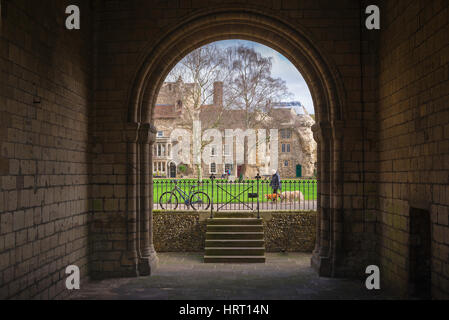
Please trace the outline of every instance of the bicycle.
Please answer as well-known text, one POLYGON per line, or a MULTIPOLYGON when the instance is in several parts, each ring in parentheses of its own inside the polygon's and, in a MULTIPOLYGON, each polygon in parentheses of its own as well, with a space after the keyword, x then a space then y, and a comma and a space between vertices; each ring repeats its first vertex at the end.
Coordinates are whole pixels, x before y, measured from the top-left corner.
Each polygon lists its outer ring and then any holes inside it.
POLYGON ((183 199, 184 203, 187 207, 191 206, 193 210, 207 210, 210 206, 210 198, 206 193, 199 191, 194 192, 193 188, 194 189, 198 186, 194 185, 190 186, 188 194, 178 186, 177 181, 174 181, 175 187, 170 191, 163 193, 159 199, 159 204, 163 210, 176 210, 179 202, 176 193, 183 199))

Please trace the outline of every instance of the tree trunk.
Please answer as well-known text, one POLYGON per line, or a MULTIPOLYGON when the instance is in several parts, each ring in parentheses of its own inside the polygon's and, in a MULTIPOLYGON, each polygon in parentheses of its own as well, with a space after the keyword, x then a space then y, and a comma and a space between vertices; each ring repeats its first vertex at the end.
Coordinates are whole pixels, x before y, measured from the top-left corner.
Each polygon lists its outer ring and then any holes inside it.
POLYGON ((197 177, 200 182, 202 182, 203 177, 202 176, 202 165, 200 164, 198 164, 196 165, 197 169, 197 177))

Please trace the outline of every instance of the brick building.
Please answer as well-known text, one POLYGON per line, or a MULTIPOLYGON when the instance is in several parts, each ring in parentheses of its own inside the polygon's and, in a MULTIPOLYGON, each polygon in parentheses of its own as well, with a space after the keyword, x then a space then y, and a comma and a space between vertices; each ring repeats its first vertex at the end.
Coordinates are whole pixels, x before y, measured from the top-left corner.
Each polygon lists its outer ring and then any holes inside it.
POLYGON ((319 184, 316 241, 312 259, 312 267, 323 276, 365 278, 366 266, 379 265, 382 285, 406 297, 411 297, 419 286, 428 297, 449 299, 449 110, 447 106, 449 87, 449 2, 409 0, 340 1, 328 0, 136 1, 77 1, 81 14, 81 30, 67 30, 64 23, 67 1, 52 0, 38 1, 1 1, 0 36, 0 298, 62 298, 68 294, 65 288, 65 267, 75 264, 80 267, 82 276, 94 278, 147 275, 157 266, 157 254, 154 250, 151 199, 152 149, 156 139, 153 114, 158 92, 167 74, 183 56, 202 45, 216 40, 241 38, 267 44, 287 57, 304 75, 314 99, 316 122, 312 129, 318 145, 317 166, 319 184), (380 30, 365 29, 365 7, 376 4, 381 10, 380 30))
MULTIPOLYGON (((197 178, 197 167, 193 164, 192 157, 177 165, 173 158, 172 149, 177 140, 170 138, 174 129, 183 127, 183 113, 187 112, 183 105, 188 98, 182 96, 183 92, 189 92, 185 87, 190 87, 194 84, 184 83, 180 78, 177 82, 165 83, 159 92, 153 115, 154 123, 157 129, 156 141, 153 147, 153 176, 174 178, 176 177, 197 178), (178 169, 178 165, 182 165, 184 169, 181 173, 178 169)), ((245 163, 238 163, 235 155, 238 151, 236 138, 231 146, 226 143, 225 134, 226 129, 234 130, 239 129, 245 130, 244 117, 244 112, 240 110, 225 110, 218 121, 220 109, 223 105, 223 83, 217 81, 214 85, 212 100, 214 104, 201 106, 200 118, 203 130, 213 127, 221 131, 222 137, 222 146, 214 146, 210 148, 208 163, 202 162, 202 176, 208 177, 212 174, 220 176, 229 171, 235 177, 239 177, 241 172, 247 178, 253 178, 258 172, 262 175, 270 176, 270 164, 269 160, 271 150, 267 150, 267 159, 256 159, 255 165, 247 165, 243 168, 245 163), (217 154, 219 149, 221 149, 221 154, 217 154)), ((270 129, 278 129, 278 164, 277 168, 283 178, 289 178, 310 177, 314 175, 314 165, 316 161, 316 143, 313 139, 312 127, 314 123, 313 119, 306 113, 298 115, 294 108, 285 108, 275 107, 270 113, 270 121, 266 123, 267 135, 270 129)), ((260 141, 256 140, 255 151, 257 152, 260 141)), ((193 145, 189 148, 193 153, 193 145)), ((191 128, 186 129, 191 133, 191 128)))

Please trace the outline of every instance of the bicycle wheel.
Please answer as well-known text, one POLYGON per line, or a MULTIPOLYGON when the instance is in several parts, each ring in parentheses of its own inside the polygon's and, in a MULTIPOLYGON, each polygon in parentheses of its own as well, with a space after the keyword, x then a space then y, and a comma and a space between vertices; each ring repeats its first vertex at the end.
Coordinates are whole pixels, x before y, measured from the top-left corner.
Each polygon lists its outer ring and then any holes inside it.
POLYGON ((190 201, 190 203, 191 207, 195 210, 207 210, 210 206, 210 199, 208 195, 206 193, 202 192, 196 192, 191 196, 190 201))
POLYGON ((176 209, 178 205, 178 200, 176 195, 172 192, 166 192, 162 194, 159 200, 159 203, 162 209, 165 210, 176 210, 176 209))

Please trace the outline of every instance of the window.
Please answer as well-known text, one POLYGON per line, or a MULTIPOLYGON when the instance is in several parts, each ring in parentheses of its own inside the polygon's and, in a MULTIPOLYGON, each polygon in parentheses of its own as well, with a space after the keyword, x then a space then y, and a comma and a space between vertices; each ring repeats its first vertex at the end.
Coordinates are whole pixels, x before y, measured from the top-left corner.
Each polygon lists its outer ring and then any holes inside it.
POLYGON ((164 132, 162 131, 158 131, 157 133, 157 137, 164 137, 164 132))
POLYGON ((157 156, 160 157, 162 156, 162 146, 163 145, 159 144, 157 146, 157 156))
POLYGON ((282 153, 285 153, 286 151, 286 145, 284 144, 282 144, 282 153))
POLYGON ((225 156, 230 156, 230 146, 226 144, 224 146, 224 150, 223 152, 225 156))
POLYGON ((290 144, 285 145, 287 146, 287 153, 290 153, 290 144))
POLYGON ((213 146, 211 148, 211 156, 216 156, 217 155, 216 152, 216 148, 217 147, 213 146))
POLYGON ((279 130, 281 131, 281 137, 284 139, 290 139, 291 137, 291 130, 289 129, 283 129, 279 130))
POLYGON ((211 163, 210 166, 210 172, 211 174, 216 173, 216 163, 211 163))
POLYGON ((284 166, 287 167, 289 166, 289 161, 284 161, 284 166))

